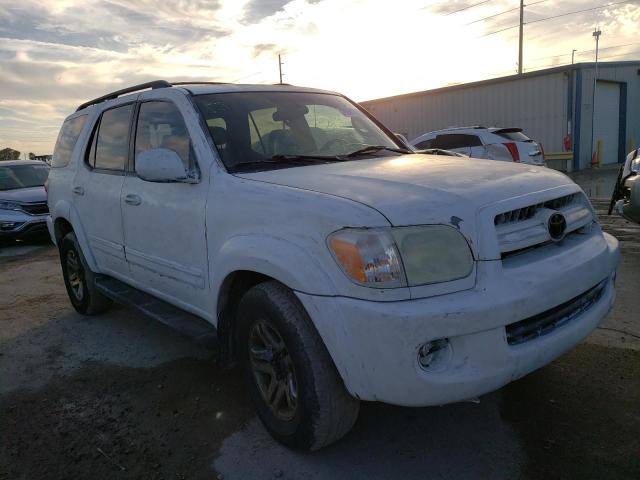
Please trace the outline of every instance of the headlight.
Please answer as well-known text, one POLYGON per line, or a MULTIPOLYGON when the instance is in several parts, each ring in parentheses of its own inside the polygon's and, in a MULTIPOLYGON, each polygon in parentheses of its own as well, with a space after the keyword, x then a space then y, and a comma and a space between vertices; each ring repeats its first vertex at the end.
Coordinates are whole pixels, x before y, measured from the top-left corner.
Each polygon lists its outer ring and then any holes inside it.
POLYGON ((441 225, 374 229, 346 229, 336 232, 329 236, 328 243, 330 249, 341 268, 353 281, 366 286, 382 288, 389 288, 446 282, 467 277, 473 271, 473 256, 465 239, 459 231, 452 227, 441 225))
POLYGON ((11 210, 21 210, 21 207, 19 203, 8 201, 4 201, 0 200, 0 209, 11 210))
POLYGON ((383 288, 406 286, 406 279, 397 249, 388 229, 344 229, 329 236, 328 243, 331 251, 344 272, 353 280, 358 283, 369 286, 383 288))

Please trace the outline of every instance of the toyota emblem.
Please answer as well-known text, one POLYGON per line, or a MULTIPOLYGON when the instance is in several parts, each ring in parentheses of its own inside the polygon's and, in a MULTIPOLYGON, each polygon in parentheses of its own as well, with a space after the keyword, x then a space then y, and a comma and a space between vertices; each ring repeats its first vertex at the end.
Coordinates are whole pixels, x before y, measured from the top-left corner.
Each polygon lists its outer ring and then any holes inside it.
POLYGON ((548 224, 548 229, 551 239, 555 241, 559 241, 564 238, 567 225, 565 217, 560 213, 556 212, 549 217, 548 224))

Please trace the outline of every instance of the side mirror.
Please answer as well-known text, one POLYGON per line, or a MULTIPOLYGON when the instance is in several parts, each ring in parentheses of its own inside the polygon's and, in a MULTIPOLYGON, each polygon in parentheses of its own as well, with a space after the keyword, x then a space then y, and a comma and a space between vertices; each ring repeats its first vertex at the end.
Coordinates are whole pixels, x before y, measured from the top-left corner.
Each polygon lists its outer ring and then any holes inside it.
POLYGON ((409 142, 405 135, 401 134, 402 133, 393 132, 396 138, 405 146, 411 149, 413 149, 413 148, 409 142))
POLYGON ((135 161, 135 171, 142 180, 153 182, 178 182, 187 180, 187 174, 182 161, 178 154, 172 150, 164 148, 146 150, 137 155, 135 161))

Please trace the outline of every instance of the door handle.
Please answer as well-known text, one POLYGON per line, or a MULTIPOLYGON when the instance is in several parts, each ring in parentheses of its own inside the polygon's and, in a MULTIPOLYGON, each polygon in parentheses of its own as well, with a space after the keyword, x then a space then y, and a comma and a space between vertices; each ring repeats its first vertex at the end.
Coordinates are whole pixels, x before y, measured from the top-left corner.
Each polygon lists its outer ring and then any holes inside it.
POLYGON ((136 206, 141 204, 141 199, 138 195, 132 194, 127 194, 124 199, 127 204, 129 205, 136 206))
POLYGON ((76 194, 77 195, 84 195, 84 188, 80 187, 73 187, 73 188, 72 192, 76 194))

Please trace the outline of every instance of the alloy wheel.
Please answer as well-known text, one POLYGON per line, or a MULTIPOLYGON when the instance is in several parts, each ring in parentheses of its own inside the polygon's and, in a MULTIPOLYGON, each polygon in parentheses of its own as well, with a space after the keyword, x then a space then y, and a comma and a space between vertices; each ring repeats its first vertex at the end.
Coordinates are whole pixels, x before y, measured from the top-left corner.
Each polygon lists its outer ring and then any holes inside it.
POLYGON ((84 278, 82 267, 79 258, 74 250, 68 250, 66 258, 66 265, 68 282, 75 298, 79 301, 83 300, 84 292, 83 282, 84 278))
POLYGON ((290 420, 295 416, 298 404, 297 384, 293 362, 280 333, 275 327, 263 320, 258 320, 252 325, 249 336, 249 357, 251 366, 258 388, 263 399, 275 416, 280 419, 286 421, 290 420))

